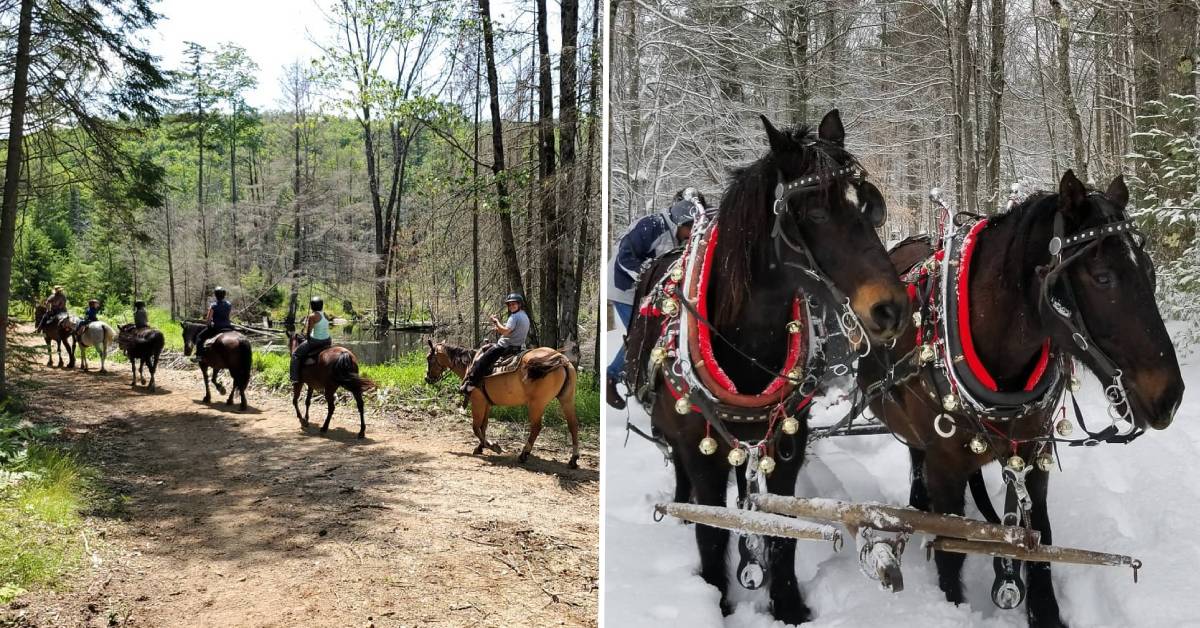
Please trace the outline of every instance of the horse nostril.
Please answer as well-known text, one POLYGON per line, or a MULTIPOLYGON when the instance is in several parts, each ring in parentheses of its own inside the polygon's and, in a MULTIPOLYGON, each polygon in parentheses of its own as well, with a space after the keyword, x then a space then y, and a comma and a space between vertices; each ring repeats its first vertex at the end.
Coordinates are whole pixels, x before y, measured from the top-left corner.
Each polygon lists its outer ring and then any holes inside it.
POLYGON ((893 331, 897 330, 901 321, 901 310, 900 306, 893 302, 889 301, 880 303, 872 307, 871 312, 872 321, 879 330, 883 331, 893 331))

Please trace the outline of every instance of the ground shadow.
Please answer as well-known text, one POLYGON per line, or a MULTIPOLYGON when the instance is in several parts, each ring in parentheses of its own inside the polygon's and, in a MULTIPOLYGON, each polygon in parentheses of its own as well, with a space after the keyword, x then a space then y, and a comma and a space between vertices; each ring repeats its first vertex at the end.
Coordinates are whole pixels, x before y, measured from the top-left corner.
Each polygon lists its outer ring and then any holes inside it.
POLYGON ((221 395, 218 399, 215 395, 213 400, 207 402, 202 399, 191 398, 191 403, 227 414, 250 415, 262 414, 262 410, 249 403, 244 411, 239 409, 240 395, 235 398, 235 402, 231 404, 226 404, 224 399, 226 395, 221 395))

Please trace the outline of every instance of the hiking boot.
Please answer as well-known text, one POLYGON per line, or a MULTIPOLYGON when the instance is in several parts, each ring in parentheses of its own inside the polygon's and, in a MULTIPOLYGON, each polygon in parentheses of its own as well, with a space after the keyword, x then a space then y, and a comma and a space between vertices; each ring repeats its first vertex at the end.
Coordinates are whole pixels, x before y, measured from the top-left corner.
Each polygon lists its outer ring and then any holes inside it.
POLYGON ((617 388, 617 383, 616 378, 610 377, 606 377, 606 401, 608 405, 619 410, 626 408, 626 401, 617 388))

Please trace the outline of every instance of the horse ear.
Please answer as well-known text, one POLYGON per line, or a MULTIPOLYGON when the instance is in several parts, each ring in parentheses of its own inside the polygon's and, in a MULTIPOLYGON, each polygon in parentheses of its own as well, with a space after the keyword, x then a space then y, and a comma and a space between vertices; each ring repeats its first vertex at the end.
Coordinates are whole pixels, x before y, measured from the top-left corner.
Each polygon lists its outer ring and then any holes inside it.
POLYGON ((776 128, 766 116, 759 114, 767 136, 769 146, 773 152, 783 152, 789 147, 790 143, 786 136, 776 128))
POLYGON ((427 337, 427 343, 431 351, 434 350, 434 346, 431 339, 427 337))
POLYGON ((1069 215, 1073 214, 1077 209, 1083 205, 1086 197, 1086 190, 1083 184, 1069 168, 1063 175, 1060 181, 1059 188, 1059 197, 1058 210, 1063 213, 1069 215))
POLYGON ((845 133, 842 121, 838 109, 831 109, 823 118, 818 128, 818 137, 823 140, 839 146, 843 146, 845 137, 845 133))
POLYGON ((1123 209, 1127 204, 1129 199, 1129 192, 1124 181, 1123 176, 1119 174, 1109 185, 1105 193, 1105 195, 1108 199, 1123 209))

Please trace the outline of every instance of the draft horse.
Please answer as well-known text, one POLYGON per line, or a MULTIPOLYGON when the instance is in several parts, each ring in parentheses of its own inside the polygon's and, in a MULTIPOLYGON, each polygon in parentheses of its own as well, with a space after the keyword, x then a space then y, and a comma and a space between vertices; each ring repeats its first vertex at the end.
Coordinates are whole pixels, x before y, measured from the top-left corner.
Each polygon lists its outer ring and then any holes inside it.
MULTIPOLYGON (((887 214, 883 197, 844 144, 845 132, 836 109, 825 115, 816 132, 801 124, 781 131, 762 117, 769 151, 755 162, 733 170, 717 216, 698 218, 686 249, 643 272, 626 345, 631 359, 626 382, 648 408, 654 428, 669 447, 675 468, 677 500, 725 507, 730 471, 734 472, 741 502, 749 488, 793 496, 806 445, 808 408, 825 372, 822 345, 835 328, 821 330, 831 319, 842 322, 853 343, 841 341, 848 355, 851 344, 865 351, 872 339, 887 341, 895 337, 908 319, 906 296, 875 229, 887 214)), ((795 539, 742 537, 739 541, 738 581, 747 588, 769 587, 772 616, 787 623, 802 623, 811 617, 795 578, 795 539)), ((729 531, 700 524, 694 526, 703 579, 719 590, 721 611, 731 613, 726 562, 729 531)))
MULTIPOLYGON (((244 335, 236 331, 227 331, 219 334, 209 341, 210 343, 198 365, 204 378, 205 390, 204 402, 211 402, 208 369, 213 369, 212 381, 219 391, 224 392, 217 380, 220 370, 229 370, 233 383, 225 405, 232 405, 236 394, 240 394, 240 410, 245 410, 247 406, 245 391, 251 377, 252 359, 251 345, 244 335)), ((190 356, 196 346, 196 336, 207 326, 203 323, 181 322, 185 356, 190 356)))
MULTIPOLYGON (((860 386, 866 387, 900 371, 906 380, 872 402, 872 411, 910 448, 912 468, 911 505, 917 509, 962 516, 967 486, 986 519, 1001 522, 982 483, 981 467, 999 461, 1008 487, 1003 523, 1031 526, 1045 545, 1053 542, 1046 504, 1049 470, 1053 468, 1055 447, 1131 441, 1147 428, 1164 429, 1171 423, 1185 390, 1176 355, 1154 299, 1154 267, 1135 228, 1124 212, 1129 192, 1120 176, 1102 193, 1087 190, 1069 169, 1054 193, 1039 193, 1005 213, 963 224, 936 256, 929 240, 909 240, 891 253, 920 309, 916 334, 904 334, 883 360, 867 359, 858 373, 860 386), (1076 418, 1088 436, 1074 440, 1064 439, 1075 429, 1065 418, 1055 419, 1064 388, 1079 388, 1071 367, 1078 360, 1104 384, 1114 423, 1096 432, 1089 431, 1075 402, 1076 418)), ((1003 608, 1014 608, 1025 596, 1029 626, 1063 626, 1048 563, 995 560, 994 602, 1003 608), (1028 585, 1019 577, 1023 565, 1028 585)), ((961 572, 965 554, 936 551, 939 586, 951 603, 964 602, 961 572)))
MULTIPOLYGON (((480 455, 485 447, 497 453, 502 453, 499 445, 487 439, 486 434, 489 413, 492 406, 527 406, 530 423, 528 439, 518 459, 522 463, 526 462, 541 431, 544 411, 552 399, 558 399, 572 439, 572 453, 567 466, 572 469, 578 468, 579 449, 578 426, 575 403, 577 377, 575 367, 565 355, 553 349, 543 347, 529 350, 520 356, 520 364, 515 371, 486 377, 470 396, 474 435, 480 440, 473 453, 480 455)), ((470 366, 474 356, 473 350, 444 342, 437 342, 427 339, 428 346, 426 382, 433 385, 450 371, 462 379, 470 366)))
MULTIPOLYGON (((54 355, 50 344, 54 342, 57 350, 58 360, 58 366, 63 368, 62 348, 66 344, 70 360, 66 368, 73 368, 75 363, 72 344, 73 340, 73 334, 78 321, 67 313, 63 313, 57 318, 41 328, 48 355, 47 366, 53 366, 54 355)), ((34 321, 41 322, 45 316, 47 309, 44 305, 39 305, 35 308, 34 321)))
MULTIPOLYGON (((365 438, 365 420, 363 392, 375 386, 370 379, 360 375, 358 362, 352 351, 344 347, 330 346, 315 356, 309 356, 301 366, 300 377, 301 381, 293 384, 293 406, 302 427, 307 427, 309 423, 308 415, 314 389, 322 390, 328 407, 327 416, 320 430, 321 434, 327 432, 334 412, 336 393, 339 387, 347 389, 354 397, 360 418, 360 430, 356 437, 360 439, 365 438), (298 402, 301 390, 307 384, 304 415, 300 413, 298 402)), ((289 352, 294 352, 302 340, 300 335, 288 332, 289 352)))
POLYGON ((146 386, 145 369, 149 367, 150 377, 148 389, 152 393, 156 390, 155 376, 161 353, 165 344, 165 336, 161 331, 150 327, 137 328, 133 323, 120 326, 117 338, 117 343, 130 361, 132 374, 131 386, 136 387, 140 376, 141 384, 146 386))

